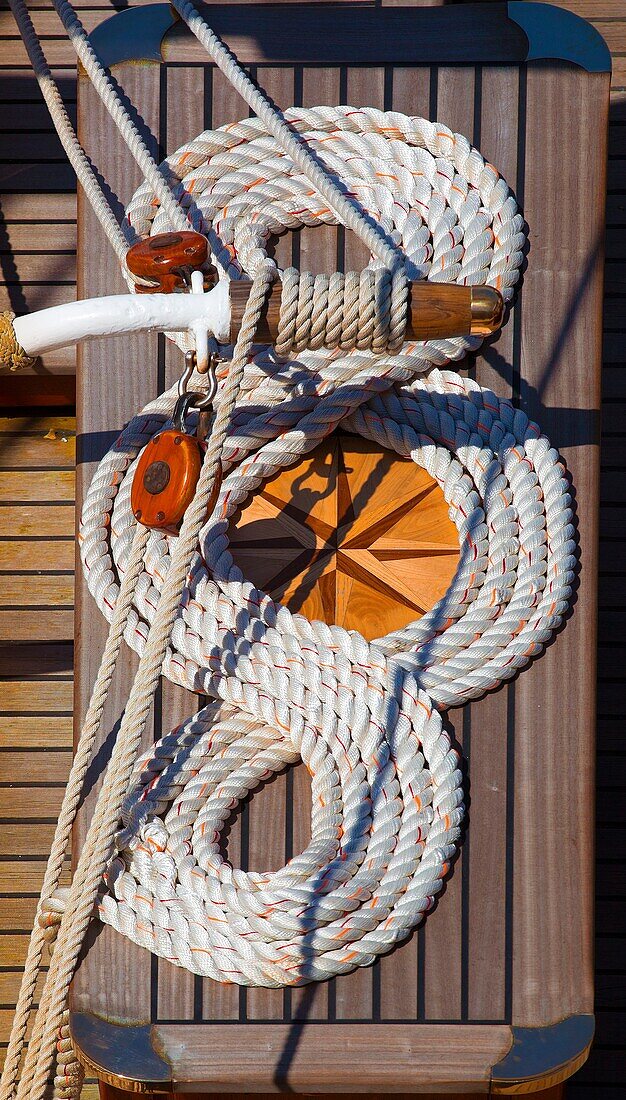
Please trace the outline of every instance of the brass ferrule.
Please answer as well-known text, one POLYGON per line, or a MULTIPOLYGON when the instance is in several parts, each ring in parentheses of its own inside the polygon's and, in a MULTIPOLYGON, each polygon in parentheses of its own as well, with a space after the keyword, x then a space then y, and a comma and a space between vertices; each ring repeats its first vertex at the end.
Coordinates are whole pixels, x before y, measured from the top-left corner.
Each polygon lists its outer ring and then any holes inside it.
POLYGON ((501 294, 495 288, 486 286, 471 287, 471 298, 470 309, 471 315, 470 334, 483 337, 490 335, 498 330, 502 324, 504 309, 504 302, 501 294))

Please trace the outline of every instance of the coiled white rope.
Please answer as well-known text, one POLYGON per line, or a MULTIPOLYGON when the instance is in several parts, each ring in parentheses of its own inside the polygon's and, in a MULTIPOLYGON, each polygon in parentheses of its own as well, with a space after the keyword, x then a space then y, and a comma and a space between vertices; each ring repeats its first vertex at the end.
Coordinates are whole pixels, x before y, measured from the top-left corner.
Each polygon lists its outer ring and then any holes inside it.
MULTIPOLYGON (((203 529, 162 671, 184 687, 221 699, 168 735, 140 762, 100 906, 100 917, 134 940, 179 965, 222 981, 274 986, 320 979, 370 962, 409 931, 431 906, 458 840, 462 793, 457 760, 435 710, 473 699, 510 677, 542 649, 566 610, 576 563, 569 488, 557 453, 522 412, 467 379, 434 369, 426 380, 414 380, 416 369, 466 353, 468 340, 409 345, 385 360, 366 352, 306 352, 286 363, 264 348, 248 364, 235 420, 221 457, 226 474, 215 510, 203 529), (460 563, 449 592, 423 619, 370 644, 360 634, 294 615, 245 580, 228 551, 228 523, 234 512, 260 483, 317 445, 338 423, 422 465, 440 484, 459 532, 460 563), (219 854, 219 833, 232 807, 266 776, 301 756, 313 775, 312 845, 276 874, 246 874, 231 867, 219 854)), ((416 271, 436 277, 497 282, 508 296, 520 266, 521 224, 507 187, 462 138, 423 120, 343 107, 286 112, 333 170, 345 164, 346 183, 389 235, 397 235, 416 271), (425 146, 446 147, 449 160, 425 146)), ((182 176, 179 198, 192 194, 197 228, 207 233, 226 278, 263 266, 269 233, 332 216, 254 119, 203 134, 169 158, 170 169, 182 176)), ((113 610, 135 528, 129 498, 136 456, 170 414, 175 394, 170 391, 133 420, 100 465, 86 499, 81 524, 81 553, 89 587, 107 617, 113 610)), ((169 562, 169 539, 153 531, 125 633, 128 644, 141 653, 169 562)), ((143 186, 126 211, 138 232, 163 231, 168 224, 143 186)))

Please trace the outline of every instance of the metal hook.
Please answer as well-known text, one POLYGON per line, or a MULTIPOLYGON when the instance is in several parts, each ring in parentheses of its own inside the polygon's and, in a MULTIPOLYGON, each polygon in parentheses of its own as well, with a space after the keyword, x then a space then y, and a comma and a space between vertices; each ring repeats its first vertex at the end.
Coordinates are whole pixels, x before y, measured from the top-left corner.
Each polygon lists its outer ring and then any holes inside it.
POLYGON ((202 397, 201 401, 197 402, 195 407, 202 410, 212 407, 217 391, 218 386, 216 370, 218 361, 218 355, 210 354, 208 368, 206 375, 208 384, 206 394, 202 397))
MULTIPOLYGON (((212 406, 218 387, 216 372, 217 363, 220 358, 216 355, 211 353, 206 374, 208 386, 204 394, 193 393, 194 401, 189 403, 189 407, 193 407, 199 410, 204 410, 212 406)), ((190 350, 185 353, 185 368, 178 382, 178 388, 179 400, 188 393, 188 386, 196 366, 196 351, 190 350)))
POLYGON ((180 397, 187 392, 187 389, 195 368, 196 356, 195 351, 191 350, 186 352, 184 358, 185 364, 185 368, 178 382, 178 393, 180 397))

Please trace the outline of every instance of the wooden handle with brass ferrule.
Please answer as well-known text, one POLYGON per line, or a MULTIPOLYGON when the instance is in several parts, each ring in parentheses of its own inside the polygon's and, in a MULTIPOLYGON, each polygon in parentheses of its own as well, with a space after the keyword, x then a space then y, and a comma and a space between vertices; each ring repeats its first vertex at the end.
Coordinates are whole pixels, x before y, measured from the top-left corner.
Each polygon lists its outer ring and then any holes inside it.
MULTIPOLYGON (((423 281, 410 284, 406 340, 428 340, 470 335, 487 336, 497 331, 502 324, 504 309, 503 296, 494 288, 486 286, 473 287, 423 281)), ((278 281, 273 287, 257 330, 257 342, 262 343, 273 343, 277 336, 282 286, 278 281)), ((234 344, 241 325, 244 310, 252 283, 246 280, 230 282, 231 319, 230 340, 234 344)))

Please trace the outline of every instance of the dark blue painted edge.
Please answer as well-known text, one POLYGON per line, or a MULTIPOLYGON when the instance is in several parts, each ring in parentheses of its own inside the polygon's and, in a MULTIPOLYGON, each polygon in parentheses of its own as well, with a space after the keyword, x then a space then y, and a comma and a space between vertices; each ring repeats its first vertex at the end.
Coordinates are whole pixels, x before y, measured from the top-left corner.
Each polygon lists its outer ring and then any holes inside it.
POLYGON ((492 1068, 492 1080, 495 1091, 516 1091, 517 1087, 535 1082, 535 1087, 551 1084, 551 1079, 562 1081, 575 1072, 586 1058, 594 1035, 595 1019, 592 1014, 578 1014, 567 1017, 553 1025, 535 1028, 512 1026, 513 1043, 507 1055, 492 1068))
POLYGON ((594 26, 581 17, 567 9, 532 0, 508 0, 507 9, 509 18, 518 24, 527 36, 529 45, 527 61, 549 59, 568 61, 590 72, 611 72, 611 54, 603 37, 594 26))
MULTIPOLYGON (((595 27, 569 10, 533 0, 510 0, 501 8, 506 10, 509 19, 520 27, 528 41, 528 51, 525 60, 560 60, 570 62, 590 72, 611 72, 611 55, 606 43, 595 27)), ((91 34, 92 44, 102 63, 109 67, 127 61, 162 61, 162 43, 165 36, 178 20, 178 15, 170 5, 165 3, 155 3, 121 11, 100 24, 91 34)), ((429 12, 440 10, 424 8, 422 12, 426 19, 429 12)), ((358 8, 352 14, 358 20, 358 8)))
POLYGON ((129 8, 117 13, 104 21, 90 34, 91 43, 102 64, 108 67, 127 61, 154 61, 161 62, 163 58, 161 49, 163 38, 179 19, 177 12, 168 3, 155 3, 133 8, 129 8))

